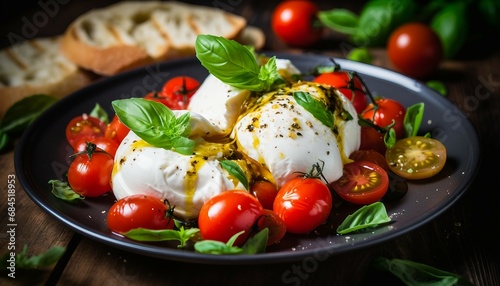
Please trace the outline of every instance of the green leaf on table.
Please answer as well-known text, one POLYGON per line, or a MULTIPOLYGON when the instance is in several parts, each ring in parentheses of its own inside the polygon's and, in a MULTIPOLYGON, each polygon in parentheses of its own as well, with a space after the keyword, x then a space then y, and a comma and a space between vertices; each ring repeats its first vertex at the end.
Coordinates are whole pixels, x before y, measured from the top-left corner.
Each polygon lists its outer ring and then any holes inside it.
POLYGON ((376 202, 369 205, 366 205, 360 208, 350 215, 348 215, 344 221, 339 225, 336 231, 340 234, 345 234, 357 231, 364 229, 376 227, 380 225, 392 221, 387 214, 386 208, 382 202, 376 202))
POLYGON ((223 82, 236 88, 254 91, 265 91, 270 89, 275 85, 283 82, 282 78, 279 76, 275 60, 275 57, 271 57, 264 66, 260 66, 258 63, 254 53, 247 47, 233 40, 230 40, 223 37, 210 35, 198 35, 195 44, 196 56, 204 67, 214 76, 223 82))
POLYGON ((325 104, 311 96, 308 92, 298 91, 300 92, 293 92, 293 96, 297 103, 313 115, 317 119, 321 122, 326 126, 330 128, 334 127, 334 117, 332 112, 328 108, 325 104))
POLYGON ((245 174, 241 168, 236 162, 228 160, 221 160, 220 163, 223 169, 224 169, 230 174, 240 181, 244 187, 248 190, 249 188, 249 184, 248 179, 245 174))
POLYGON ((13 104, 6 112, 3 118, 1 123, 0 128, 3 132, 11 133, 16 132, 22 132, 31 123, 44 111, 56 102, 57 98, 47 95, 41 94, 37 94, 22 99, 13 104))
POLYGON ((402 259, 389 259, 381 257, 377 257, 374 261, 374 267, 378 269, 391 272, 403 282, 407 285, 418 286, 459 286, 457 285, 466 286, 472 286, 473 284, 462 276, 435 268, 424 264, 402 259))
POLYGON ((373 59, 372 55, 370 54, 367 48, 353 48, 348 54, 346 58, 354 61, 361 62, 365 63, 370 64, 372 63, 373 59))
POLYGON ((190 131, 190 116, 188 112, 176 117, 173 111, 161 103, 148 100, 141 98, 131 98, 129 99, 113 100, 112 105, 119 120, 143 140, 152 145, 157 147, 175 151, 184 155, 192 155, 195 144, 194 140, 188 138, 190 131))
MULTIPOLYGON (((26 244, 21 251, 15 255, 15 268, 30 269, 48 267, 52 265, 58 261, 62 256, 65 253, 66 249, 62 247, 56 246, 51 247, 47 252, 37 255, 28 255, 28 247, 26 244)), ((10 253, 5 253, 2 257, 0 264, 3 270, 9 266, 7 261, 10 257, 10 253)))
POLYGON ((68 183, 63 181, 57 180, 50 180, 48 183, 52 185, 52 194, 53 194, 58 198, 69 202, 73 202, 78 201, 84 199, 84 197, 77 193, 70 187, 68 183))
POLYGON ((318 18, 322 24, 322 25, 335 31, 349 35, 354 34, 356 30, 358 25, 359 19, 358 15, 349 10, 345 9, 333 9, 331 10, 327 10, 318 12, 318 18))
POLYGON ((442 82, 437 80, 431 80, 426 82, 426 85, 430 88, 434 90, 443 96, 446 96, 448 92, 446 85, 442 82))

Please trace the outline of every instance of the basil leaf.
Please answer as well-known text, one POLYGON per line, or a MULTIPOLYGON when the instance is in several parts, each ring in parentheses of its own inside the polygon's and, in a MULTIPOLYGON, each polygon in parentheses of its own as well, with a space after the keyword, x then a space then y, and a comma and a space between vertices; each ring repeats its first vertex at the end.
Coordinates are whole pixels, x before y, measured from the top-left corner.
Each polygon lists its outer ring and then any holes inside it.
POLYGON ((418 132, 421 125, 422 120, 425 106, 423 102, 421 102, 413 105, 407 108, 404 119, 404 125, 407 137, 416 136, 418 132))
POLYGON ((389 149, 393 147, 397 141, 396 133, 394 128, 391 127, 384 135, 384 140, 385 146, 389 149))
POLYGON ((221 166, 230 174, 240 181, 247 190, 249 189, 249 183, 247 178, 244 172, 241 168, 236 162, 228 160, 223 160, 221 161, 220 162, 221 166))
POLYGON ((335 31, 349 35, 354 34, 357 28, 359 17, 354 13, 346 9, 334 9, 326 11, 321 11, 317 13, 318 18, 323 25, 335 31))
POLYGON ((84 197, 77 193, 71 188, 67 182, 65 182, 58 180, 49 180, 49 182, 48 183, 52 185, 52 194, 53 194, 58 198, 69 202, 73 202, 84 199, 84 197))
MULTIPOLYGON (((30 269, 47 267, 52 265, 58 261, 62 256, 65 253, 66 249, 62 247, 58 246, 53 246, 46 252, 38 255, 34 255, 30 256, 28 253, 28 247, 26 244, 21 251, 15 255, 16 264, 16 268, 30 269)), ((7 261, 10 254, 6 252, 6 254, 2 256, 1 265, 2 269, 8 268, 7 261)))
POLYGON ((243 246, 242 245, 243 251, 241 251, 245 254, 249 254, 264 253, 266 249, 269 234, 269 230, 268 228, 264 228, 256 234, 248 239, 243 246))
POLYGON ((297 103, 313 115, 317 119, 325 125, 331 129, 334 125, 334 120, 333 113, 329 110, 327 106, 320 101, 311 96, 308 92, 304 92, 298 91, 300 92, 294 92, 293 96, 297 103))
POLYGON ((424 264, 402 259, 389 259, 381 257, 377 257, 374 261, 374 267, 381 270, 389 271, 396 276, 407 285, 424 286, 430 286, 434 285, 438 286, 447 285, 451 286, 454 285, 467 285, 472 286, 473 284, 462 276, 435 268, 424 264))
POLYGON ((369 205, 366 205, 357 210, 352 214, 346 217, 346 218, 338 227, 336 231, 340 234, 344 234, 349 233, 363 229, 374 227, 388 222, 391 220, 388 216, 384 204, 380 202, 376 202, 369 205))
POLYGON ((38 94, 24 98, 18 101, 11 106, 6 112, 0 125, 0 129, 4 132, 9 133, 18 132, 22 132, 32 122, 44 111, 53 104, 57 101, 57 98, 47 95, 42 94, 38 94))
POLYGON ((436 80, 431 80, 426 82, 426 85, 430 88, 434 90, 443 96, 446 96, 448 92, 448 91, 445 84, 443 82, 436 80))
POLYGON ((373 58, 369 52, 367 48, 354 48, 348 53, 347 58, 347 59, 364 63, 371 64, 373 60, 373 58))
POLYGON ((194 244, 194 247, 197 252, 212 254, 236 254, 240 253, 244 250, 239 247, 233 245, 236 240, 244 231, 240 231, 232 236, 226 244, 222 242, 213 240, 205 240, 199 241, 194 244))
POLYGON ((123 234, 126 236, 126 237, 137 241, 142 241, 157 242, 162 241, 175 240, 179 241, 179 248, 185 247, 186 243, 192 238, 199 233, 199 228, 191 228, 185 229, 181 226, 179 230, 169 229, 156 230, 141 228, 133 229, 123 234))
POLYGON ((12 141, 8 134, 0 129, 0 152, 6 150, 8 146, 12 146, 10 145, 12 141))
POLYGON ((143 99, 144 98, 129 98, 131 99, 114 100, 112 105, 119 120, 143 140, 152 145, 157 147, 175 151, 184 155, 192 155, 193 150, 195 145, 195 141, 188 138, 190 131, 190 118, 189 113, 185 113, 177 118, 173 112, 167 107, 161 103, 143 99))
POLYGON ((245 46, 240 44, 234 40, 230 40, 220 36, 206 35, 198 35, 195 44, 196 57, 200 60, 201 64, 213 75, 223 82, 236 88, 254 91, 261 91, 268 90, 275 81, 279 81, 280 79, 275 62, 272 58, 262 67, 260 67, 253 52, 245 46))
POLYGON ((106 124, 110 123, 109 122, 109 117, 106 111, 97 103, 93 109, 91 111, 89 115, 91 116, 99 119, 106 124))

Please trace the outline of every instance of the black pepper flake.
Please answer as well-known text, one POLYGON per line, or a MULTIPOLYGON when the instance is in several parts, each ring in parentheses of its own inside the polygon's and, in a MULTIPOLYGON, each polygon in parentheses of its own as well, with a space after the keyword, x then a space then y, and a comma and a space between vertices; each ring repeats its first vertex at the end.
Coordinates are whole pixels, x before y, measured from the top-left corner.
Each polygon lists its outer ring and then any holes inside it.
POLYGON ((297 132, 297 136, 303 136, 301 132, 297 132))
POLYGON ((248 125, 246 129, 251 132, 254 130, 254 126, 252 125, 248 125))

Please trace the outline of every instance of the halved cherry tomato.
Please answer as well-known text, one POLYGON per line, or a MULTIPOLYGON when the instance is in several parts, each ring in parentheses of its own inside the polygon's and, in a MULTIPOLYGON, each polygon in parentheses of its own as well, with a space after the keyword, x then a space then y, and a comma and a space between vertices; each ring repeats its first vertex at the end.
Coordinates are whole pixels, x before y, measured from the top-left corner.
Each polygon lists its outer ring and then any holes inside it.
POLYGON ((113 157, 108 153, 100 151, 90 151, 77 155, 69 167, 67 176, 70 187, 77 193, 83 196, 90 197, 97 197, 111 191, 111 174, 114 163, 113 157))
POLYGON ((105 137, 115 140, 119 145, 125 137, 126 137, 130 130, 127 126, 126 126, 119 120, 118 116, 115 115, 112 120, 107 126, 105 132, 105 137))
POLYGON ((285 223, 288 232, 293 233, 307 233, 312 231, 326 221, 332 208, 332 196, 326 184, 318 178, 312 177, 298 177, 291 180, 281 187, 277 195, 272 208, 285 223))
POLYGON ((137 194, 122 198, 112 205, 108 212, 107 219, 107 225, 110 230, 119 233, 125 233, 133 229, 140 228, 160 230, 161 229, 172 229, 174 226, 174 219, 169 214, 169 208, 162 200, 149 195, 137 194))
POLYGON ((349 158, 355 161, 368 161, 376 164, 383 168, 384 170, 389 171, 389 167, 386 159, 384 155, 372 149, 368 150, 366 150, 360 149, 355 151, 350 154, 349 158))
POLYGON ((74 150, 76 154, 77 153, 82 152, 86 150, 87 144, 89 142, 94 144, 98 147, 97 148, 108 153, 109 154, 114 157, 119 146, 119 144, 114 140, 110 138, 106 137, 100 137, 90 140, 82 139, 76 142, 75 145, 76 146, 74 150))
POLYGON ((245 231, 236 240, 234 243, 235 246, 241 246, 252 233, 253 228, 256 224, 258 219, 264 214, 264 210, 257 198, 247 192, 239 190, 229 190, 214 196, 204 203, 200 211, 198 219, 198 224, 202 238, 208 240, 215 240, 223 242, 227 242, 232 236, 241 231, 245 231))
POLYGON ((445 146, 442 143, 435 139, 421 136, 414 136, 398 140, 393 147, 387 150, 385 155, 391 170, 396 174, 407 179, 422 179, 431 177, 440 172, 443 168, 446 162, 447 155, 445 146))
POLYGON ((396 100, 387 98, 380 98, 375 100, 375 104, 371 103, 366 108, 361 114, 363 118, 372 122, 379 127, 383 129, 392 126, 396 133, 397 139, 405 137, 404 118, 406 113, 406 109, 401 103, 396 100))
POLYGON ((271 20, 272 29, 278 38, 285 43, 293 46, 302 47, 310 46, 319 41, 322 35, 322 28, 317 17, 319 10, 316 4, 312 1, 300 0, 291 0, 287 1, 283 1, 274 9, 271 20))
POLYGON ((106 124, 99 119, 88 115, 89 114, 84 114, 75 117, 67 124, 65 132, 66 137, 71 146, 75 149, 75 144, 82 139, 87 140, 91 140, 100 137, 104 136, 106 128, 106 124))
POLYGON ((312 82, 315 82, 332 86, 336 88, 345 96, 352 102, 358 114, 362 112, 367 106, 367 99, 366 90, 364 86, 359 78, 355 73, 346 71, 335 71, 333 72, 329 72, 323 73, 314 78, 312 82))
POLYGON ((372 162, 364 161, 356 161, 345 164, 342 177, 338 180, 331 183, 331 186, 340 197, 346 201, 355 204, 370 204, 379 201, 384 196, 388 189, 389 181, 387 172, 381 167, 372 162))
POLYGON ((260 181, 256 181, 250 188, 250 192, 255 196, 256 196, 260 203, 262 204, 263 208, 272 210, 273 206, 273 203, 278 192, 278 191, 275 185, 267 181, 261 180, 260 181))
POLYGON ((268 241, 267 245, 277 244, 286 234, 286 226, 283 220, 273 211, 268 209, 264 209, 264 215, 259 218, 257 224, 259 230, 263 230, 264 228, 268 228, 269 232, 268 237, 268 241))

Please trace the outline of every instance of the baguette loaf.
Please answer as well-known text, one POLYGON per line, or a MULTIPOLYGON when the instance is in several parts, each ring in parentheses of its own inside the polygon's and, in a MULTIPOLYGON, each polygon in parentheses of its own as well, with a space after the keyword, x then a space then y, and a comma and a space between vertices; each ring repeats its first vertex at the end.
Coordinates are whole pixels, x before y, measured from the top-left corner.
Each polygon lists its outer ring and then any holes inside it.
POLYGON ((90 83, 92 78, 89 74, 70 61, 61 54, 59 46, 61 37, 51 37, 49 38, 40 38, 26 41, 11 47, 3 49, 0 53, 0 118, 4 116, 5 111, 13 104, 17 101, 34 94, 45 94, 54 96, 59 98, 68 94, 90 83))
POLYGON ((78 17, 65 31, 61 49, 65 56, 81 67, 101 75, 110 76, 135 67, 168 59, 190 56, 195 54, 194 46, 197 34, 209 34, 221 36, 231 39, 235 39, 246 26, 246 18, 211 7, 195 5, 172 1, 163 2, 159 1, 124 1, 99 9, 92 10, 78 17))

